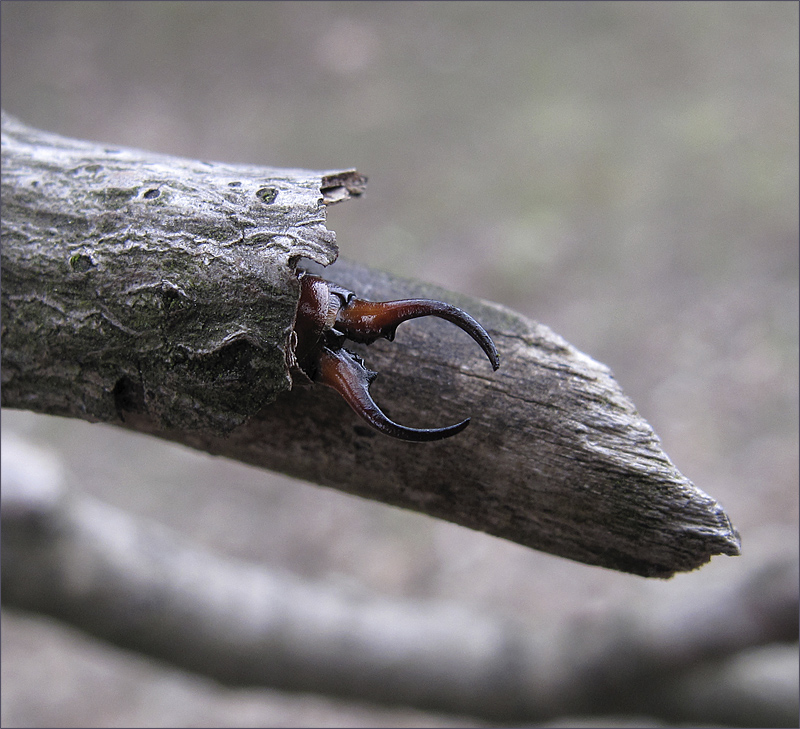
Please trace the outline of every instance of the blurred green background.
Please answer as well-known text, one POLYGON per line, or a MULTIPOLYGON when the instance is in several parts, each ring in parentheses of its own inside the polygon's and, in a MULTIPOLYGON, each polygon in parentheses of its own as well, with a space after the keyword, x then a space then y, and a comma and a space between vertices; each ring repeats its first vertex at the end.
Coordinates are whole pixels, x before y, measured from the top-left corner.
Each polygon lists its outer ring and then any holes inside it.
MULTIPOLYGON (((2 6, 2 107, 29 124, 69 136, 218 161, 320 169, 356 168, 371 179, 365 196, 328 210, 343 257, 508 305, 547 325, 591 356, 609 365, 682 473, 721 502, 742 534, 743 557, 717 559, 698 572, 657 583, 568 562, 460 528, 98 425, 5 410, 1 425, 59 453, 79 487, 131 512, 153 517, 223 552, 324 581, 352 583, 386 594, 455 599, 484 612, 515 618, 535 628, 557 619, 634 607, 647 597, 735 576, 769 555, 798 549, 798 5, 780 2, 609 3, 605 2, 3 2, 2 6)), ((3 614, 3 725, 80 724, 289 725, 294 723, 413 724, 414 717, 337 703, 304 704, 265 692, 230 693, 108 648, 43 620, 3 614)))

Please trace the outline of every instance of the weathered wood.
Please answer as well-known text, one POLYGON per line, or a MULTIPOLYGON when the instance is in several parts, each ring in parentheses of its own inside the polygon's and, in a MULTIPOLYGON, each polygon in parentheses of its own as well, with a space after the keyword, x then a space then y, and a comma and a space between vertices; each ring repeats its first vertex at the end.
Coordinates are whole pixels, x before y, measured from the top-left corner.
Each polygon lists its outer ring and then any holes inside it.
MULTIPOLYGON (((373 388, 377 400, 394 420, 416 427, 438 427, 472 415, 471 427, 453 439, 427 444, 411 444, 376 434, 362 423, 333 391, 320 387, 288 389, 289 373, 285 366, 286 329, 292 318, 287 294, 268 334, 259 307, 290 280, 298 252, 289 242, 303 239, 305 256, 329 264, 331 257, 297 233, 266 237, 285 242, 289 251, 278 254, 278 273, 267 271, 266 257, 247 246, 253 236, 234 237, 226 221, 251 200, 222 200, 218 191, 192 184, 194 174, 206 179, 206 166, 186 164, 182 189, 197 191, 184 201, 181 220, 156 211, 135 226, 118 221, 114 230, 123 253, 131 240, 149 250, 153 230, 169 229, 178 239, 140 259, 137 273, 114 288, 111 278, 97 298, 98 342, 91 353, 77 347, 34 377, 26 374, 41 346, 3 384, 3 404, 88 418, 86 401, 103 401, 103 418, 140 431, 372 499, 419 511, 570 559, 647 576, 665 577, 703 565, 713 554, 739 554, 739 538, 722 508, 681 474, 664 453, 655 434, 624 395, 608 369, 575 349, 552 331, 505 308, 342 262, 325 271, 325 277, 373 300, 420 297, 443 299, 466 310, 487 328, 499 348, 502 368, 495 373, 466 334, 442 321, 419 321, 401 325, 396 341, 354 347, 380 375, 373 388), (100 369, 93 355, 121 320, 128 329, 160 332, 148 354, 151 359, 170 357, 167 367, 136 356, 137 336, 115 340, 117 369, 100 369), (192 258, 173 258, 172 247, 195 249, 197 237, 211 247, 216 223, 227 248, 214 254, 232 262, 226 267, 209 262, 209 277, 193 281, 203 267, 192 258), (137 290, 135 281, 146 282, 156 302, 145 325, 128 326, 125 304, 137 290), (55 370, 82 381, 52 406, 38 398, 55 370), (228 336, 242 347, 196 375, 191 365, 222 349, 228 336), (188 296, 158 287, 167 271, 188 296), (210 345, 196 345, 188 336, 217 331, 210 345), (118 396, 124 376, 135 384, 118 396), (176 354, 189 346, 194 357, 182 359, 176 354), (173 322, 172 307, 181 313, 173 322)), ((33 274, 25 276, 26 236, 13 235, 15 296, 43 308, 51 302, 49 290, 35 287, 33 274)), ((3 365, 6 370, 6 338, 23 348, 43 314, 19 309, 8 319, 3 288, 3 365)), ((2 172, 10 194, 31 199, 27 208, 15 204, 11 232, 25 228, 24 211, 41 209, 30 178, 6 179, 6 147, 2 172)), ((126 160, 141 181, 136 205, 126 203, 125 210, 141 207, 142 190, 155 189, 143 152, 126 160)), ((77 275, 64 261, 50 267, 49 289, 67 290, 77 275)), ((265 175, 249 168, 226 167, 221 182, 240 181, 256 189, 265 175)), ((59 237, 70 220, 57 218, 32 244, 47 247, 46 237, 59 237)), ((91 258, 104 236, 87 237, 81 255, 91 258)), ((312 225, 317 244, 323 237, 318 196, 312 225)), ((157 180, 169 179, 169 160, 160 156, 157 180)), ((4 205, 3 283, 7 261, 4 205)))
POLYGON ((378 401, 395 420, 422 428, 448 424, 472 415, 471 425, 460 435, 435 444, 407 444, 381 436, 362 424, 332 390, 298 388, 283 394, 244 425, 223 438, 203 433, 166 433, 141 422, 131 426, 198 448, 369 498, 412 509, 571 559, 647 576, 663 577, 700 566, 714 554, 738 554, 739 538, 722 508, 683 476, 663 452, 659 440, 622 392, 607 367, 584 355, 546 327, 499 306, 341 261, 326 271, 327 278, 374 299, 429 297, 445 300, 470 312, 490 333, 500 351, 501 367, 494 374, 482 353, 467 336, 438 321, 402 325, 393 343, 381 342, 357 349, 371 368, 381 373, 373 386, 378 401))

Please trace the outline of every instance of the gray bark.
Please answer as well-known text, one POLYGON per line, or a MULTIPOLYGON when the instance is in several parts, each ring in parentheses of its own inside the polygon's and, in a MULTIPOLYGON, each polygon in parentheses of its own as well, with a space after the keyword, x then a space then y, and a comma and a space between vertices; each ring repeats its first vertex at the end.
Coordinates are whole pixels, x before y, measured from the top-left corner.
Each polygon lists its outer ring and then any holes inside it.
POLYGON ((438 427, 472 415, 472 425, 457 437, 431 444, 411 444, 379 435, 365 426, 333 391, 320 387, 293 387, 286 359, 287 338, 297 299, 295 269, 300 255, 326 265, 336 258, 331 235, 322 227, 326 183, 337 191, 331 200, 360 190, 363 180, 354 173, 326 175, 215 165, 106 149, 35 132, 4 120, 3 165, 3 209, 3 405, 116 423, 210 452, 444 519, 570 559, 646 576, 664 577, 703 565, 714 554, 739 554, 739 537, 721 506, 679 473, 605 366, 584 355, 546 327, 496 305, 341 262, 324 275, 367 299, 437 298, 462 307, 486 327, 498 346, 502 367, 495 374, 472 341, 452 325, 431 321, 403 324, 395 342, 354 347, 380 375, 372 391, 393 420, 416 427, 438 427), (279 195, 258 199, 266 181, 279 195), (98 185, 95 175, 110 174, 98 185))
POLYGON ((364 181, 356 172, 316 172, 227 165, 166 157, 78 141, 36 131, 3 114, 2 161, 3 405, 98 421, 117 421, 126 409, 141 409, 163 427, 227 432, 292 385, 286 364, 288 341, 300 293, 295 269, 301 256, 327 265, 337 257, 333 234, 325 228, 325 204, 361 192, 364 181))

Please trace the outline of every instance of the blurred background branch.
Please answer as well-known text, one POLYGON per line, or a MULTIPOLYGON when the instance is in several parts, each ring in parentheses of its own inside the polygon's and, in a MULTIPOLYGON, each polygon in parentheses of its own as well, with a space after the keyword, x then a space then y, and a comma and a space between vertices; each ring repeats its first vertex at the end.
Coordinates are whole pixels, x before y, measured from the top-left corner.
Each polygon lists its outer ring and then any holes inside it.
POLYGON ((233 686, 266 686, 473 716, 500 723, 541 721, 577 712, 585 716, 647 712, 660 720, 754 726, 791 726, 798 712, 798 684, 785 680, 772 684, 768 700, 758 692, 746 692, 731 675, 739 674, 751 681, 786 663, 786 651, 757 654, 755 663, 747 649, 798 640, 798 562, 790 557, 765 564, 731 584, 697 592, 638 614, 627 610, 583 625, 567 620, 529 632, 515 622, 493 619, 447 601, 390 599, 352 590, 334 589, 212 553, 153 522, 141 520, 72 489, 64 482, 59 462, 11 436, 3 439, 2 486, 2 592, 4 605, 48 614, 122 647, 138 651, 233 686))

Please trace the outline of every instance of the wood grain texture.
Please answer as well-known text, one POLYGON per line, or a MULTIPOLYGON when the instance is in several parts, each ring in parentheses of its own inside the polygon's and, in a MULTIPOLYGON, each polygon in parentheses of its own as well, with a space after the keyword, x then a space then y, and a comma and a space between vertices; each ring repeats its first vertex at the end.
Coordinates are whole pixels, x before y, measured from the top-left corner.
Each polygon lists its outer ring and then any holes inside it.
MULTIPOLYGON (((472 415, 471 425, 460 435, 434 444, 409 444, 377 434, 362 423, 333 391, 318 386, 284 393, 242 427, 223 438, 201 433, 158 433, 163 436, 205 450, 369 498, 418 511, 570 559, 646 576, 665 577, 703 565, 713 554, 739 554, 739 537, 720 505, 685 478, 664 453, 656 435, 625 396, 607 368, 574 348, 551 330, 496 304, 483 302, 340 260, 327 274, 331 280, 375 300, 421 297, 439 298, 465 309, 489 331, 499 350, 502 365, 496 373, 471 339, 451 325, 433 320, 401 324, 395 341, 352 346, 379 375, 373 387, 377 402, 397 421, 417 427, 443 426, 472 415)), ((149 430, 147 423, 138 423, 135 428, 149 430)))

